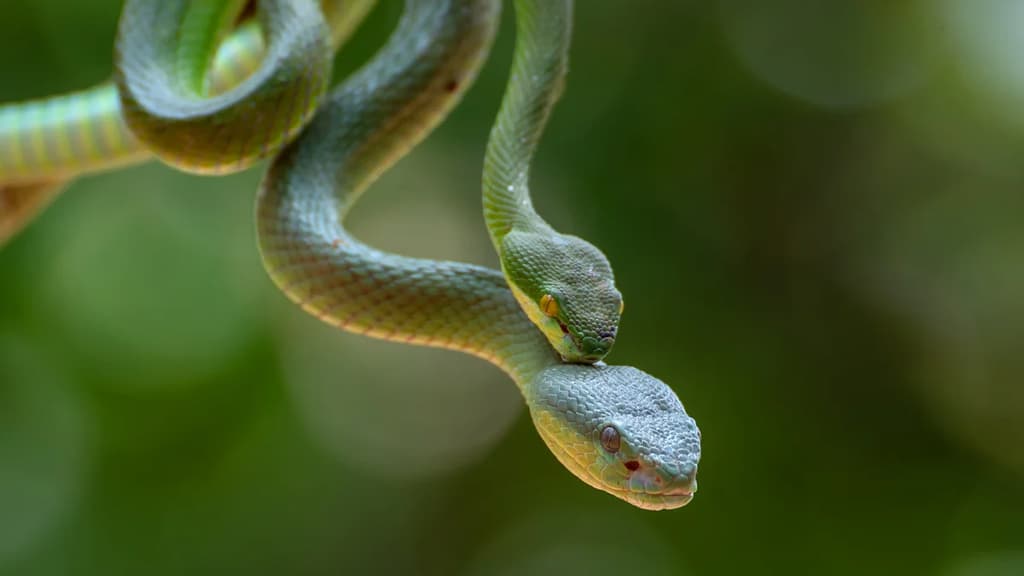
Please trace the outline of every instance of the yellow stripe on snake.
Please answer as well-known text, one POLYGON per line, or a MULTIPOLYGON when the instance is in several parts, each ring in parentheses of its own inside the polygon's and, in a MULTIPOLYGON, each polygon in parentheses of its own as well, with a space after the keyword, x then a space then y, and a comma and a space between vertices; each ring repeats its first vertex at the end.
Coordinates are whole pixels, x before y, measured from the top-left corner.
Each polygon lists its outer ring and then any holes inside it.
MULTIPOLYGON (((411 258, 374 249, 348 234, 342 222, 360 194, 440 123, 471 85, 490 50, 500 13, 500 0, 409 0, 397 30, 371 62, 329 93, 312 115, 293 105, 303 129, 284 134, 264 135, 270 125, 293 126, 292 121, 244 109, 255 93, 268 110, 308 99, 320 88, 315 74, 298 70, 287 55, 265 60, 260 69, 281 61, 294 80, 268 89, 257 80, 281 76, 257 71, 220 97, 207 98, 208 64, 195 64, 215 47, 242 3, 163 2, 128 0, 118 42, 123 58, 117 76, 131 126, 157 154, 178 166, 206 172, 236 169, 279 148, 261 184, 256 210, 258 244, 270 277, 295 303, 327 323, 367 336, 470 353, 498 365, 518 385, 539 434, 559 461, 584 482, 644 509, 671 509, 685 505, 694 496, 701 435, 674 392, 661 381, 637 369, 600 363, 614 339, 622 303, 605 256, 585 241, 556 233, 533 212, 526 187, 529 161, 563 81, 572 9, 571 1, 515 0, 517 35, 512 76, 488 145, 484 203, 489 229, 506 273, 462 263, 411 258), (146 29, 171 22, 189 26, 187 51, 146 29)), ((260 1, 261 24, 268 30, 303 29, 308 37, 285 45, 327 46, 314 36, 324 29, 321 15, 308 0, 260 1), (310 21, 280 24, 293 16, 310 21)), ((43 170, 32 177, 43 182, 47 173, 43 170)), ((311 57, 311 70, 324 65, 311 57)))

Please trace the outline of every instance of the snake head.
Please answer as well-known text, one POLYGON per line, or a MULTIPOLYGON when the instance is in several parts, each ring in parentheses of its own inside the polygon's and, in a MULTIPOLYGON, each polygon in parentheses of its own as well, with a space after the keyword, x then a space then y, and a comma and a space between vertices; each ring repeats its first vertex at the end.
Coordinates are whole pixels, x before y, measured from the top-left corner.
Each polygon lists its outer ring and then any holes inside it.
POLYGON ((644 509, 658 510, 680 508, 690 501, 697 489, 696 476, 700 455, 700 433, 693 419, 688 416, 676 394, 663 382, 635 368, 622 366, 561 364, 549 367, 538 374, 528 396, 531 414, 537 429, 549 448, 563 465, 586 483, 644 509))
POLYGON ((533 323, 538 327, 566 362, 590 364, 601 360, 611 349, 614 343, 623 306, 622 296, 615 286, 611 266, 602 252, 590 243, 577 237, 558 233, 549 228, 541 232, 513 230, 503 238, 500 252, 503 271, 521 307, 533 323))

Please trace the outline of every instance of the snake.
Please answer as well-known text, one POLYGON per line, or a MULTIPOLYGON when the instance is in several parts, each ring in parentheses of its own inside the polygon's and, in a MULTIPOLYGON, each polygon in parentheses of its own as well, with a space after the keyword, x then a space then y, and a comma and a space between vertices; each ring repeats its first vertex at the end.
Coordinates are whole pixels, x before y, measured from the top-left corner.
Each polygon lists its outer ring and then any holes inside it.
POLYGON ((598 248, 582 238, 557 232, 534 210, 530 197, 529 182, 530 164, 548 118, 565 85, 572 20, 572 3, 560 0, 516 6, 517 33, 512 68, 499 112, 487 144, 483 177, 483 202, 485 222, 509 285, 525 313, 543 332, 565 361, 591 363, 604 359, 614 343, 623 306, 622 296, 615 286, 612 269, 607 258, 598 248))
MULTIPOLYGON (((215 80, 218 60, 208 61, 242 6, 234 0, 188 4, 184 1, 127 0, 119 29, 115 91, 119 100, 104 116, 124 124, 138 142, 138 157, 151 154, 180 169, 209 175, 241 170, 262 158, 272 158, 256 200, 257 243, 268 275, 281 290, 308 313, 343 330, 384 340, 461 351, 489 361, 506 373, 520 390, 539 436, 560 463, 583 482, 643 509, 678 509, 694 498, 701 432, 668 384, 634 367, 607 365, 601 360, 611 347, 622 303, 605 256, 588 242, 555 232, 530 208, 527 173, 532 155, 563 83, 573 3, 565 0, 515 0, 517 35, 509 84, 488 143, 484 175, 484 214, 504 272, 459 262, 412 258, 375 249, 349 234, 342 222, 362 193, 442 122, 475 80, 493 42, 501 12, 500 0, 406 0, 401 20, 384 47, 363 68, 321 98, 332 45, 323 19, 308 0, 259 1, 256 25, 269 40, 264 61, 220 85, 215 80), (537 279, 521 277, 540 261, 537 279), (178 29, 178 42, 161 29, 178 29)), ((12 183, 10 190, 54 185, 79 172, 45 171, 12 183)))
MULTIPOLYGON (((31 222, 75 177, 137 164, 153 157, 154 151, 129 128, 116 82, 111 80, 84 90, 0 106, 0 246, 31 222)), ((262 63, 267 50, 266 17, 244 17, 217 46, 211 63, 207 62, 206 93, 214 96, 224 94, 252 76, 262 63)), ((327 23, 331 50, 339 50, 374 6, 377 0, 321 0, 322 19, 327 23)), ((215 30, 203 25, 203 20, 194 16, 190 19, 214 37, 205 44, 206 54, 193 54, 187 62, 194 72, 209 54, 208 49, 225 31, 224 21, 215 30)), ((133 27, 124 26, 124 19, 119 29, 126 34, 124 46, 139 44, 144 48, 148 40, 133 27)), ((226 14, 239 10, 238 3, 207 3, 226 14)), ((228 157, 222 166, 224 173, 236 162, 228 157)), ((190 166, 182 166, 186 171, 197 172, 190 166)), ((157 22, 158 27, 168 29, 165 23, 157 22)), ((192 101, 197 92, 191 89, 192 101)))
MULTIPOLYGON (((564 362, 542 331, 531 322, 501 272, 465 263, 415 258, 382 251, 360 242, 344 228, 344 219, 360 196, 379 176, 427 136, 459 100, 475 78, 491 46, 500 10, 498 0, 408 0, 399 25, 377 56, 329 94, 306 129, 273 160, 260 185, 256 206, 257 238, 264 265, 273 281, 291 300, 322 321, 352 333, 403 343, 456 350, 488 360, 506 373, 520 389, 538 434, 560 463, 583 482, 643 509, 661 510, 682 507, 694 497, 701 433, 673 390, 662 381, 634 367, 564 362)), ((534 40, 522 30, 562 32, 562 27, 537 25, 551 14, 566 15, 571 5, 557 0, 516 0, 517 40, 514 57, 520 67, 529 65, 523 54, 534 40)))
MULTIPOLYGON (((200 174, 222 174, 244 170, 257 161, 275 153, 305 125, 325 89, 331 56, 373 4, 364 0, 345 7, 341 0, 322 1, 324 18, 307 1, 267 0, 258 4, 255 16, 233 31, 231 26, 246 0, 222 0, 201 2, 129 0, 122 11, 116 46, 115 85, 105 85, 78 94, 0 108, 0 243, 14 234, 62 190, 69 176, 132 162, 151 154, 177 169, 200 174)), ((571 4, 556 2, 539 18, 524 18, 519 24, 522 50, 517 51, 513 71, 487 148, 483 186, 485 219, 507 280, 525 312, 567 362, 592 362, 603 359, 613 344, 623 304, 606 257, 596 247, 577 237, 557 233, 533 210, 526 185, 530 161, 565 76, 571 32, 571 4), (547 30, 531 30, 538 23, 547 30)))
POLYGON ((185 171, 214 174, 238 172, 275 153, 307 123, 327 87, 332 61, 327 25, 320 10, 312 0, 261 0, 256 11, 267 38, 267 52, 255 71, 234 88, 220 95, 208 95, 206 71, 220 41, 246 0, 228 0, 197 2, 175 1, 127 0, 122 10, 116 43, 115 78, 122 106, 122 114, 132 133, 165 163, 185 171))

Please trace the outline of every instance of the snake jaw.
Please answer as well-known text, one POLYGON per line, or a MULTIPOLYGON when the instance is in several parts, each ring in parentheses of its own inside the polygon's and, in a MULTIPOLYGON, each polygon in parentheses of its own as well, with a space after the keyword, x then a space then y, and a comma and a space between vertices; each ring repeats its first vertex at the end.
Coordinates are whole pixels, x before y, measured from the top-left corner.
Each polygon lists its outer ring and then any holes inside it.
POLYGON ((673 475, 659 470, 657 466, 645 462, 637 471, 631 473, 629 477, 629 486, 633 492, 662 497, 680 497, 691 498, 697 489, 696 470, 688 474, 673 475))
POLYGON ((559 320, 554 319, 562 333, 563 348, 556 348, 563 362, 571 363, 575 359, 583 356, 581 346, 577 339, 571 332, 565 324, 559 320), (564 354, 565 350, 572 350, 572 355, 564 354))
POLYGON ((640 457, 618 462, 619 465, 635 463, 639 464, 635 470, 631 470, 624 466, 625 473, 619 486, 609 485, 601 488, 607 492, 639 508, 653 511, 677 509, 689 504, 697 490, 696 471, 688 475, 673 475, 661 469, 654 463, 644 458, 640 457))
POLYGON ((633 443, 627 432, 620 432, 623 449, 610 458, 611 462, 620 472, 616 482, 611 482, 605 490, 638 507, 651 510, 663 510, 679 508, 689 503, 697 491, 697 465, 685 465, 677 469, 671 465, 663 464, 658 457, 644 454, 633 448, 633 443))
POLYGON ((680 508, 686 505, 693 499, 693 493, 667 494, 652 495, 643 493, 631 492, 625 491, 621 497, 628 502, 639 508, 652 511, 669 510, 680 508))
POLYGON ((572 333, 566 324, 560 320, 554 319, 562 333, 563 348, 556 348, 563 362, 571 363, 592 364, 599 362, 606 356, 614 342, 614 337, 593 338, 588 336, 578 337, 572 333), (564 350, 570 350, 572 354, 565 354, 564 350))
MULTIPOLYGON (((672 475, 665 471, 661 471, 656 464, 640 456, 631 456, 629 451, 623 452, 620 457, 608 456, 602 460, 596 457, 588 466, 584 454, 571 452, 563 446, 545 425, 538 423, 537 428, 542 438, 559 461, 571 472, 586 484, 612 495, 638 508, 654 511, 678 509, 689 504, 697 490, 696 467, 687 475, 672 475), (636 470, 629 470, 627 464, 636 462, 640 464, 636 470)), ((591 455, 597 455, 596 449, 591 455)))
POLYGON ((614 342, 614 337, 604 337, 598 338, 586 336, 581 339, 582 341, 580 347, 584 361, 588 363, 592 363, 601 359, 608 354, 614 342))

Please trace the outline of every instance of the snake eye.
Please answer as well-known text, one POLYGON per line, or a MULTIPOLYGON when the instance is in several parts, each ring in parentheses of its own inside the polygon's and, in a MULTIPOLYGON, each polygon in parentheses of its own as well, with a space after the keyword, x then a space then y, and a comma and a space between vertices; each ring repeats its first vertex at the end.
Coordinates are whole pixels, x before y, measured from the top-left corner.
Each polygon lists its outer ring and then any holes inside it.
POLYGON ((620 300, 619 313, 620 317, 623 313, 624 309, 624 300, 620 300))
POLYGON ((554 298, 549 294, 545 294, 540 300, 539 305, 544 314, 550 317, 556 317, 558 313, 558 305, 554 298))
POLYGON ((601 442, 604 449, 608 452, 613 454, 619 451, 620 445, 620 435, 616 429, 612 426, 607 426, 602 430, 601 437, 601 442))

